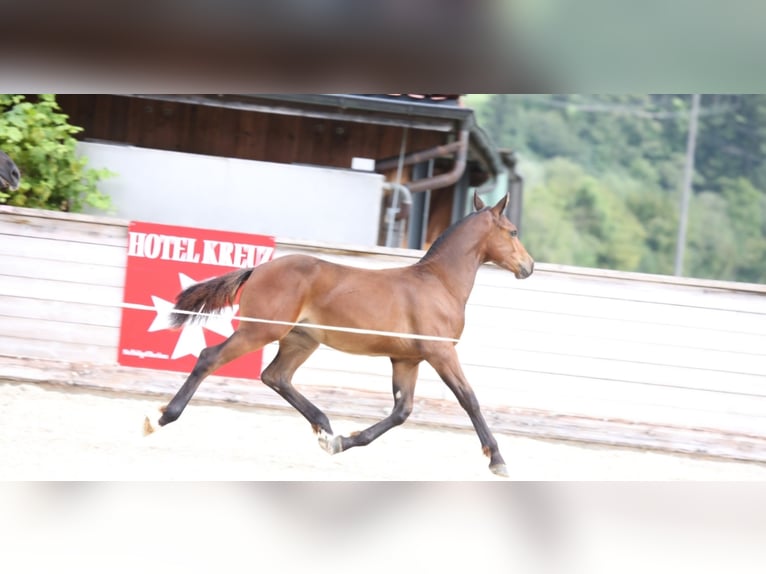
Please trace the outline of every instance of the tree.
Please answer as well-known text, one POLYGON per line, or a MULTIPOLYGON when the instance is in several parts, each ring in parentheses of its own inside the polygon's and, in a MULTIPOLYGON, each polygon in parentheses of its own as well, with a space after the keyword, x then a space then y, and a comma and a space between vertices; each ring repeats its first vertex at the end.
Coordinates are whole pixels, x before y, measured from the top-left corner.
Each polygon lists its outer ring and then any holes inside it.
POLYGON ((645 234, 642 255, 636 270, 647 273, 664 274, 672 274, 674 270, 674 253, 677 237, 678 219, 677 202, 672 199, 670 195, 658 188, 643 187, 638 180, 633 180, 626 197, 626 205, 643 227, 645 234))
POLYGON ((81 211, 86 204, 105 211, 111 206, 110 198, 98 190, 98 181, 115 174, 105 169, 87 169, 87 158, 77 156, 75 134, 80 132, 82 128, 70 125, 66 114, 62 114, 53 94, 39 95, 36 101, 29 101, 22 95, 0 95, 0 148, 11 156, 22 172, 21 183, 17 191, 0 192, 0 202, 16 206, 35 207, 66 211, 81 211))
POLYGON ((727 210, 726 201, 721 195, 713 192, 703 192, 696 195, 690 203, 689 217, 687 258, 685 262, 685 273, 697 277, 720 279, 734 277, 735 261, 737 254, 737 242, 727 210))
MULTIPOLYGON (((475 101, 479 121, 499 145, 513 148, 519 158, 518 170, 525 178, 524 239, 537 260, 668 274, 672 273, 678 222, 678 203, 684 162, 691 95, 685 94, 569 95, 491 95, 475 101)), ((766 162, 766 95, 703 95, 702 99, 693 183, 696 193, 691 199, 685 273, 695 276, 734 280, 766 282, 766 162)))
POLYGON ((569 160, 559 158, 546 163, 545 181, 529 192, 526 213, 539 211, 548 222, 534 221, 525 226, 525 244, 537 259, 576 265, 631 270, 637 267, 641 259, 645 236, 644 229, 621 198, 606 186, 604 182, 587 174, 582 167, 569 160))
POLYGON ((723 178, 718 182, 722 196, 726 202, 726 211, 728 215, 736 245, 733 275, 740 280, 751 282, 766 282, 766 237, 763 230, 766 223, 766 213, 764 212, 765 196, 747 179, 740 177, 735 179, 723 178))

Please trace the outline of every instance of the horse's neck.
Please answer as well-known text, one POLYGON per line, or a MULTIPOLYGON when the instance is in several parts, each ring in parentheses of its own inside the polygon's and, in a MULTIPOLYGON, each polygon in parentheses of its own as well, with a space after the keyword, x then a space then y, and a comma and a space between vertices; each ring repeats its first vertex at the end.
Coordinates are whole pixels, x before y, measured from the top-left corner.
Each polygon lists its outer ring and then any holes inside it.
POLYGON ((416 265, 434 275, 438 277, 443 285, 461 304, 465 305, 472 290, 478 270, 484 260, 484 254, 482 250, 483 239, 465 228, 457 228, 438 247, 435 251, 431 252, 416 265))

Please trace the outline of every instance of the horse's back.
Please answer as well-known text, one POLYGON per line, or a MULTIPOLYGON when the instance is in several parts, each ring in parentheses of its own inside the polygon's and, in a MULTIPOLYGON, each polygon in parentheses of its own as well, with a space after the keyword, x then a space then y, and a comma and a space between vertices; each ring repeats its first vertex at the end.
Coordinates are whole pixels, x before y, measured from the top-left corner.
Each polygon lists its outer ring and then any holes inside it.
POLYGON ((275 279, 282 281, 290 280, 294 282, 301 281, 315 286, 322 290, 329 288, 341 282, 359 282, 364 286, 368 285, 372 286, 388 280, 399 281, 400 274, 405 268, 398 268, 382 270, 378 269, 369 269, 340 264, 304 254, 290 254, 275 259, 255 268, 251 278, 253 282, 275 279))

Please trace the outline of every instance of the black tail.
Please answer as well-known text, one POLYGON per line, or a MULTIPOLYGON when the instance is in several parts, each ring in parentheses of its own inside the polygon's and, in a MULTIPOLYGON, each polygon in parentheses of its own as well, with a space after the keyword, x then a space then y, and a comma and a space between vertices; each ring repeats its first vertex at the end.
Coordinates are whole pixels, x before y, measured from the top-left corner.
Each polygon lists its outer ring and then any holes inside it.
MULTIPOLYGON (((195 284, 182 291, 176 298, 175 310, 193 313, 213 312, 232 305, 239 289, 251 275, 253 268, 234 270, 224 275, 195 284)), ((182 313, 171 313, 170 322, 173 327, 180 327, 188 322, 199 321, 199 316, 182 313)))

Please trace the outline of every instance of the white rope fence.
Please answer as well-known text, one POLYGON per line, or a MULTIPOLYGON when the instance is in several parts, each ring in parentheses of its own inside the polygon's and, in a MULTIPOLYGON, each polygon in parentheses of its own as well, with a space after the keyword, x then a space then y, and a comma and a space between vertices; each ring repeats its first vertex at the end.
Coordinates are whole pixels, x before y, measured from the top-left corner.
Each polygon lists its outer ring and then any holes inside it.
MULTIPOLYGON (((356 334, 380 336, 416 340, 457 343, 460 339, 436 336, 357 328, 325 325, 301 322, 300 323, 232 315, 230 319, 240 321, 307 328, 356 334)), ((215 318, 220 319, 223 315, 219 313, 210 313, 186 311, 173 309, 170 313, 207 318, 215 318)), ((129 309, 151 311, 163 314, 164 311, 154 306, 123 302, 119 306, 129 309)))

